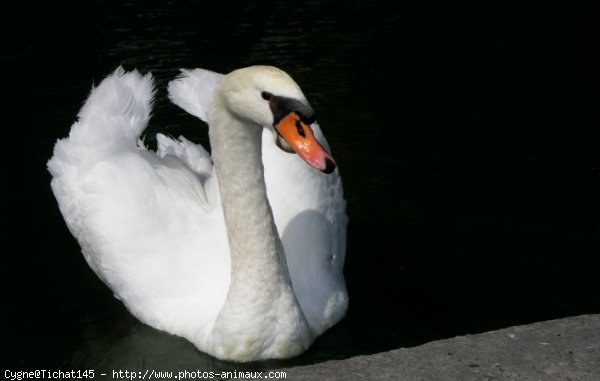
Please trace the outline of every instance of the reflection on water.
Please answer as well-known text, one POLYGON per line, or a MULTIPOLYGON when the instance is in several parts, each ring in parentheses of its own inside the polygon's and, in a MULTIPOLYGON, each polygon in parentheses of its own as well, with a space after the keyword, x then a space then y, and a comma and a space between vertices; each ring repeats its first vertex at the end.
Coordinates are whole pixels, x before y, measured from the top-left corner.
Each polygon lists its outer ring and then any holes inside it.
MULTIPOLYGON (((92 326, 88 327, 89 331, 83 332, 85 338, 74 352, 66 367, 73 369, 92 369, 110 374, 114 370, 143 371, 149 369, 169 371, 188 370, 218 371, 223 370, 237 370, 241 371, 250 368, 242 364, 237 364, 220 361, 199 351, 187 340, 157 330, 131 319, 125 318, 119 322, 122 326, 125 320, 127 327, 102 327, 92 326)), ((261 365, 253 365, 252 369, 262 369, 261 365)))
POLYGON ((90 325, 82 332, 83 338, 63 367, 69 369, 92 369, 109 374, 114 370, 144 371, 148 369, 169 371, 188 370, 215 371, 256 371, 308 364, 340 357, 339 348, 334 352, 328 352, 325 345, 317 345, 306 354, 300 358, 288 360, 274 360, 246 363, 240 363, 221 361, 199 351, 188 341, 182 338, 159 331, 141 323, 130 316, 123 316, 114 324, 98 324, 90 325))
POLYGON ((441 338, 563 316, 599 311, 597 241, 597 184, 593 173, 596 133, 585 118, 588 101, 575 85, 584 82, 575 63, 562 61, 576 37, 573 30, 557 30, 551 19, 538 15, 553 9, 515 10, 487 5, 446 5, 437 7, 381 1, 247 1, 235 7, 228 2, 95 2, 62 8, 54 3, 33 12, 27 8, 5 12, 0 35, 8 37, 0 58, 14 119, 5 125, 12 140, 20 143, 7 145, 8 176, 16 178, 3 198, 13 246, 21 248, 3 268, 6 294, 10 322, 7 342, 0 354, 7 364, 25 368, 164 369, 264 369, 367 354, 441 338), (347 318, 322 336, 307 353, 294 360, 241 365, 221 362, 201 354, 185 340, 148 328, 132 318, 86 265, 75 242, 66 229, 51 194, 45 163, 57 138, 65 136, 91 86, 119 65, 154 73, 159 91, 145 141, 152 148, 156 131, 185 136, 208 147, 206 127, 168 102, 164 86, 183 68, 203 67, 223 72, 251 64, 273 64, 291 72, 315 108, 342 173, 350 218, 346 274, 351 301, 347 318))

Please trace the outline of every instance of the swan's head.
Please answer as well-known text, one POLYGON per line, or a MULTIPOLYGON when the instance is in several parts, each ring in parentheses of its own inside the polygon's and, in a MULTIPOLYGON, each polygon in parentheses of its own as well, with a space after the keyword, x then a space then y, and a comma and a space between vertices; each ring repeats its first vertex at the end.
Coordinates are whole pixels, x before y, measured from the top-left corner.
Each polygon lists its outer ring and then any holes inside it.
POLYGON ((279 69, 269 66, 253 66, 236 70, 225 76, 215 94, 219 94, 220 100, 228 110, 238 118, 256 126, 266 128, 272 132, 278 146, 285 151, 296 153, 311 166, 325 173, 332 173, 336 167, 335 161, 330 154, 316 139, 310 126, 315 120, 315 114, 298 85, 288 74, 279 69))

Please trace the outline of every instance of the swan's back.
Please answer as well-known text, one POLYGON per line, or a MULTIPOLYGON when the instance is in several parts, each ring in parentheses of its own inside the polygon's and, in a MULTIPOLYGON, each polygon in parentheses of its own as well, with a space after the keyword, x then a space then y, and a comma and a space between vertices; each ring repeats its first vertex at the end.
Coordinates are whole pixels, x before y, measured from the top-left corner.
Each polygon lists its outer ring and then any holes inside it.
MULTIPOLYGON (((92 91, 68 137, 58 141, 48 167, 53 177, 51 185, 67 225, 82 247, 82 251, 89 265, 136 317, 152 326, 202 342, 207 337, 225 298, 229 282, 229 260, 226 234, 215 181, 209 177, 200 177, 178 159, 163 152, 164 159, 138 145, 138 139, 149 118, 153 92, 152 75, 141 76, 138 72, 125 73, 120 68, 92 91)), ((196 147, 183 141, 180 144, 189 155, 196 147)), ((170 149, 175 151, 177 143, 170 142, 170 149)), ((205 152, 198 151, 197 157, 206 157, 205 152)))

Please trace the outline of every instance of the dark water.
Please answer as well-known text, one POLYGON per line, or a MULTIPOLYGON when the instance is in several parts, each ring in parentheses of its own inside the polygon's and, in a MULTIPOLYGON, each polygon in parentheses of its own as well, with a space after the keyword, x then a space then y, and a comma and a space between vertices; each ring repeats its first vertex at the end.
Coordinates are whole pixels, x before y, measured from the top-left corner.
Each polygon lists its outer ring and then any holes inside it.
POLYGON ((0 58, 3 82, 3 256, 2 265, 4 328, 1 362, 5 368, 90 369, 260 369, 318 362, 419 344, 441 338, 572 315, 600 312, 598 237, 597 75, 592 57, 590 10, 562 6, 484 5, 467 2, 452 5, 334 0, 326 1, 209 2, 92 2, 88 5, 11 5, 2 13, 0 58), (350 218, 346 274, 351 303, 347 318, 320 338, 307 353, 294 360, 242 365, 222 363, 200 353, 184 340, 153 330, 134 320, 89 269, 64 224, 51 193, 45 165, 56 139, 65 136, 91 86, 120 65, 154 73, 159 88, 153 119, 145 137, 150 144, 156 131, 178 134, 207 145, 206 129, 166 100, 165 84, 182 68, 202 67, 222 72, 253 64, 273 64, 289 72, 300 84, 315 109, 341 169, 350 218))

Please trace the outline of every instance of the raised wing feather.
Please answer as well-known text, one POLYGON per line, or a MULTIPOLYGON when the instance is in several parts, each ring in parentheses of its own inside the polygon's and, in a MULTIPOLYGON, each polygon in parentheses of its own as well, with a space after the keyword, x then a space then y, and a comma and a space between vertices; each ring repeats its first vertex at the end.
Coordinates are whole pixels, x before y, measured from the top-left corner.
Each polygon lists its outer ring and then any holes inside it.
POLYGON ((141 76, 136 72, 126 73, 120 68, 92 91, 68 137, 58 141, 48 167, 53 177, 51 185, 67 225, 82 247, 82 251, 90 266, 124 303, 135 316, 155 327, 188 337, 208 338, 210 329, 224 301, 229 282, 229 250, 216 182, 210 171, 204 152, 186 141, 163 145, 164 158, 137 145, 137 140, 149 117, 153 92, 152 75, 141 76), (176 156, 177 150, 187 155, 190 163, 200 164, 192 170, 176 156))
POLYGON ((169 83, 168 87, 169 97, 172 102, 191 114, 207 122, 207 115, 214 90, 222 79, 224 75, 203 69, 195 69, 191 70, 181 69, 181 73, 179 77, 169 83))

